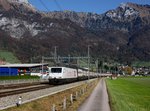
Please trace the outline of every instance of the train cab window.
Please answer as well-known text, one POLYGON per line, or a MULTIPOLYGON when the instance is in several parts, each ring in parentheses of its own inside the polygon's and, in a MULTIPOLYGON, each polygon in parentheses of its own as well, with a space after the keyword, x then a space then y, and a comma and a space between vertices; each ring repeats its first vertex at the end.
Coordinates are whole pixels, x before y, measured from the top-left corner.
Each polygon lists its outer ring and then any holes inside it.
POLYGON ((61 73, 62 72, 62 68, 51 68, 51 73, 61 73))

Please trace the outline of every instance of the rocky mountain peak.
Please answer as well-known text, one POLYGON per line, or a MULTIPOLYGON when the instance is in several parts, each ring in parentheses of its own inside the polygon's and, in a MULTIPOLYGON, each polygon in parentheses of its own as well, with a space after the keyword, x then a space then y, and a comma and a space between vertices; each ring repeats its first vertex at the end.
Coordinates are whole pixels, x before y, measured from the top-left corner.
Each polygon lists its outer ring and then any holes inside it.
POLYGON ((22 10, 20 11, 24 10, 24 12, 33 11, 31 12, 36 12, 37 10, 30 4, 28 0, 0 0, 0 9, 3 10, 7 11, 12 10, 18 11, 22 10))
POLYGON ((138 11, 141 18, 142 17, 146 17, 150 15, 150 5, 141 5, 132 3, 128 3, 129 6, 133 8, 133 9, 138 11))
POLYGON ((4 30, 6 32, 11 35, 11 37, 19 38, 24 36, 26 32, 30 32, 30 34, 34 36, 35 35, 37 34, 37 30, 33 30, 34 22, 32 25, 31 23, 32 17, 38 13, 38 11, 27 1, 29 0, 0 0, 0 29, 4 30))
MULTIPOLYGON (((0 26, 4 28, 2 29, 7 29, 10 33, 14 26, 16 26, 19 30, 21 29, 17 27, 20 26, 26 26, 27 29, 31 29, 31 27, 34 29, 35 29, 34 23, 32 26, 30 26, 33 21, 37 21, 37 17, 33 18, 34 15, 38 14, 38 18, 42 16, 43 18, 47 17, 49 19, 54 19, 63 20, 67 19, 74 23, 75 23, 81 27, 85 28, 92 31, 98 31, 107 29, 120 30, 129 32, 131 31, 138 30, 142 27, 146 25, 150 24, 150 6, 148 5, 140 5, 132 3, 123 3, 118 7, 116 9, 110 10, 103 14, 89 13, 69 11, 68 10, 64 11, 57 11, 45 13, 44 12, 42 13, 36 10, 28 1, 29 0, 0 0, 0 9, 6 9, 8 13, 9 10, 11 10, 13 14, 16 12, 16 15, 14 15, 16 18, 12 18, 11 16, 3 16, 7 14, 5 13, 0 15, 1 16, 0 21, 2 21, 2 23, 0 23, 0 26), (24 23, 23 20, 22 15, 26 16, 27 18, 29 19, 24 19, 24 23), (17 18, 18 14, 20 14, 20 19, 17 18), (21 23, 23 25, 18 25, 21 23), (12 27, 9 26, 12 24, 12 27), (28 18, 29 17, 30 15, 30 18, 28 18), (15 23, 16 25, 13 24, 15 23)), ((37 32, 31 35, 37 35, 39 31, 36 31, 37 32)), ((24 31, 23 29, 19 32, 23 32, 24 31)), ((36 24, 40 24, 41 23, 36 23, 36 24)), ((16 35, 19 37, 21 36, 16 35)), ((40 25, 39 25, 39 26, 43 27, 40 25)), ((34 31, 30 31, 33 32, 35 32, 34 31)))
POLYGON ((135 9, 132 5, 131 3, 121 3, 119 7, 113 10, 108 11, 106 14, 106 16, 111 18, 111 19, 126 20, 132 20, 139 16, 139 12, 140 14, 139 10, 135 9))
POLYGON ((24 3, 29 4, 29 1, 27 0, 9 0, 7 1, 11 2, 24 3))
POLYGON ((126 7, 129 7, 128 3, 122 3, 118 6, 121 7, 119 8, 126 9, 126 7))
POLYGON ((140 27, 143 25, 149 24, 150 23, 149 19, 150 13, 150 6, 148 5, 142 5, 131 3, 127 2, 129 3, 124 3, 120 4, 120 6, 115 9, 110 10, 103 14, 87 13, 82 12, 64 11, 49 12, 48 15, 49 17, 53 19, 53 18, 60 19, 68 19, 76 23, 82 27, 89 28, 87 29, 93 30, 100 31, 98 30, 105 29, 117 29, 129 32, 136 27, 136 30, 141 28, 140 27), (142 18, 145 17, 144 19, 142 18))

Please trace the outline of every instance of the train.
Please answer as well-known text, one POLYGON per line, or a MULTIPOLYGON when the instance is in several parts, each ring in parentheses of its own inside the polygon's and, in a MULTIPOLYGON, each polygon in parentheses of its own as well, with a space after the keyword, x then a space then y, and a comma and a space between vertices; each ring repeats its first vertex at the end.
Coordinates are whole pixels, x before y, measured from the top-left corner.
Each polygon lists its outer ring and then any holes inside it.
POLYGON ((90 72, 88 70, 76 68, 62 67, 49 67, 48 70, 48 72, 40 77, 43 79, 47 79, 49 82, 49 84, 59 84, 70 83, 72 82, 84 80, 98 77, 98 73, 90 72))

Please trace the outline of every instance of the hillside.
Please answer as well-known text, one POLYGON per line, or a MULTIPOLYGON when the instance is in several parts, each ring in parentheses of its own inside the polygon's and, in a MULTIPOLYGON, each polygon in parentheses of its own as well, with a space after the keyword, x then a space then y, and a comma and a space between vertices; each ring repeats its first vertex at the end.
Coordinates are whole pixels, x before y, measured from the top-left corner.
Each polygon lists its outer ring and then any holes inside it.
POLYGON ((58 55, 63 56, 73 55, 76 56, 87 56, 87 46, 90 45, 90 53, 92 57, 97 58, 102 58, 106 60, 114 59, 113 60, 127 63, 136 60, 150 60, 150 51, 149 49, 150 45, 149 41, 150 37, 148 36, 150 32, 149 28, 150 22, 150 5, 141 5, 130 3, 121 4, 120 6, 115 9, 107 11, 106 13, 102 14, 89 13, 79 12, 66 11, 58 12, 51 12, 45 13, 37 10, 30 4, 25 0, 12 0, 14 1, 6 0, 0 0, 0 49, 7 50, 12 52, 23 62, 30 62, 32 59, 32 62, 41 62, 41 56, 54 56, 54 47, 57 46, 58 55))
POLYGON ((0 50, 0 62, 1 60, 0 64, 3 63, 20 63, 20 62, 13 54, 13 53, 6 51, 4 51, 0 50))

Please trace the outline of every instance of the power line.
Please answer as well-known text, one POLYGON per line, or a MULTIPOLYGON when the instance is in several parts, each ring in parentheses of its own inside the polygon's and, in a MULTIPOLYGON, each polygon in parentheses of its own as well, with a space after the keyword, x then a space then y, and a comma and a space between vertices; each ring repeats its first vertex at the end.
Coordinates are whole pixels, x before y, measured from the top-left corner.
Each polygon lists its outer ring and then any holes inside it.
POLYGON ((50 10, 48 8, 42 0, 39 0, 40 2, 44 7, 48 12, 50 10))
POLYGON ((63 10, 59 3, 58 4, 57 0, 54 0, 54 1, 56 5, 59 9, 61 12, 63 10))
MULTIPOLYGON (((60 5, 57 1, 58 0, 54 0, 54 1, 56 5, 60 11, 63 11, 62 7, 60 5)), ((40 2, 47 11, 51 11, 49 9, 42 0, 39 0, 40 2)), ((50 0, 50 1, 51 1, 52 0, 50 0)))

